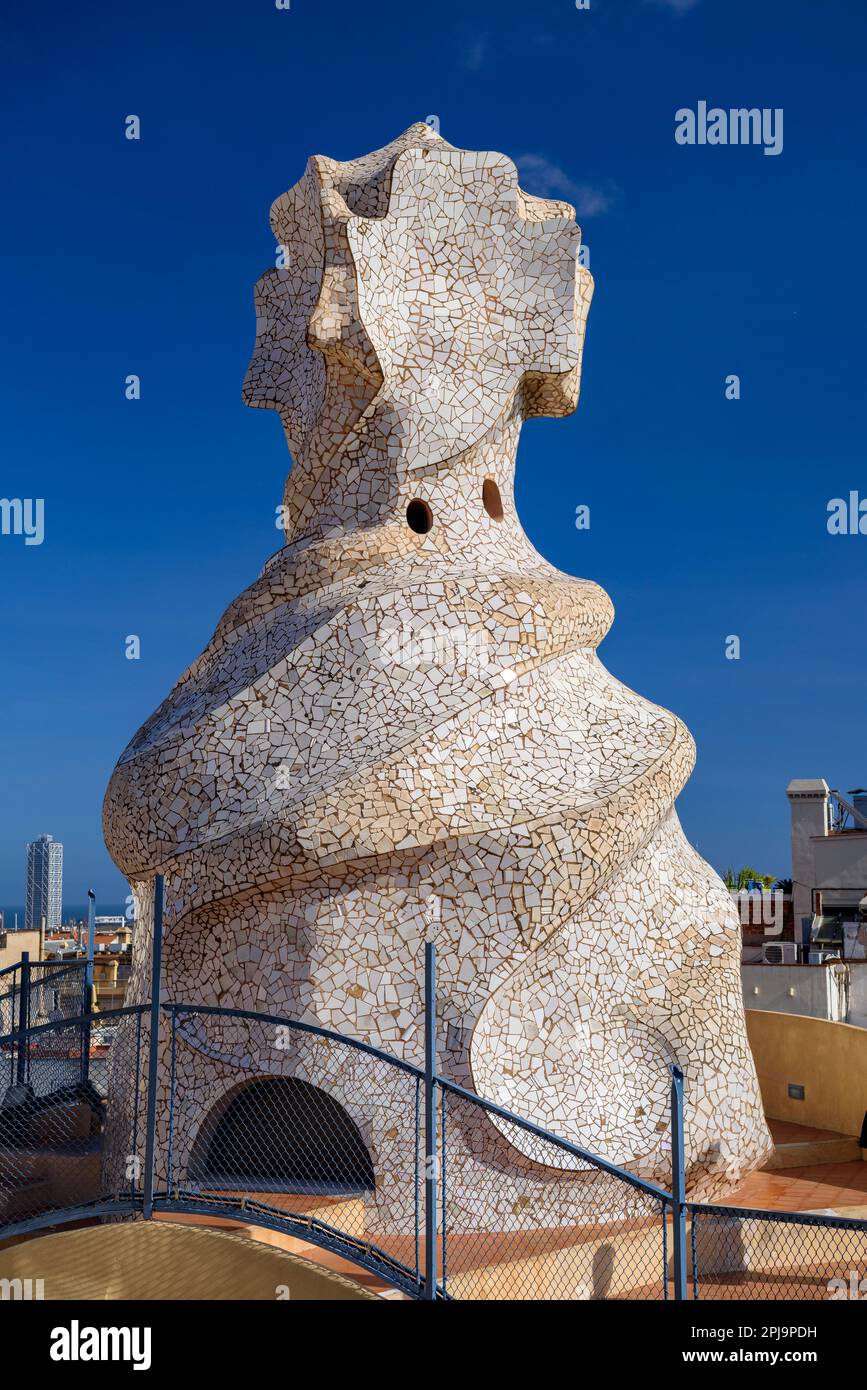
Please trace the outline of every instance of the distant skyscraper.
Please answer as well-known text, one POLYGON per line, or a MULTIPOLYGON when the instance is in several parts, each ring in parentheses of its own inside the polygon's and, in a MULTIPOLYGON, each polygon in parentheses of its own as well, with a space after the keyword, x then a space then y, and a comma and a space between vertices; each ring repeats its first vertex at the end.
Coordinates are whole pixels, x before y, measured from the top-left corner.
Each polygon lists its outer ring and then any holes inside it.
POLYGON ((39 929, 44 917, 46 930, 60 929, 62 910, 62 881, 63 847, 61 843, 54 841, 52 835, 44 834, 28 845, 25 927, 30 930, 39 929))

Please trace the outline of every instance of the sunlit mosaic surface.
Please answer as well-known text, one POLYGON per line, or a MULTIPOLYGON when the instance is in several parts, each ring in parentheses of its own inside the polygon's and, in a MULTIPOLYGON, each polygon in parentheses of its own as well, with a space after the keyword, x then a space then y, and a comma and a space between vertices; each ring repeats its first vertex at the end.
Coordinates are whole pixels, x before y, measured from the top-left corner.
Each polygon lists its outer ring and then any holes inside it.
MULTIPOLYGON (((421 124, 382 150, 346 164, 315 156, 299 183, 275 202, 270 221, 284 261, 257 284, 257 339, 243 394, 250 405, 278 410, 294 461, 284 495, 285 544, 223 616, 210 644, 123 753, 105 798, 105 839, 141 903, 135 998, 146 998, 152 874, 166 874, 165 980, 168 997, 289 1014, 422 1061, 422 950, 426 937, 438 943, 441 1070, 479 1093, 644 1176, 668 1181, 668 1064, 676 1059, 686 1072, 689 1187, 695 1196, 724 1192, 770 1150, 741 1008, 738 919, 722 883, 685 841, 672 806, 694 763, 693 741, 680 720, 617 683, 595 656, 614 614, 600 587, 557 571, 528 542, 514 509, 513 477, 520 426, 529 415, 563 416, 576 408, 591 277, 575 260, 581 237, 569 205, 526 196, 504 155, 459 151, 421 124)), ((203 1114, 226 1084, 190 1031, 178 1060, 185 1098, 175 1147, 182 1163, 203 1114)), ((287 1070, 286 1053, 266 1046, 232 1056, 233 1077, 287 1070)), ((392 1139, 347 1089, 345 1097, 381 1170, 392 1139)), ((502 1171, 528 1171, 515 1130, 499 1138, 502 1171)), ((315 1048, 296 1064, 316 1083, 315 1048)))

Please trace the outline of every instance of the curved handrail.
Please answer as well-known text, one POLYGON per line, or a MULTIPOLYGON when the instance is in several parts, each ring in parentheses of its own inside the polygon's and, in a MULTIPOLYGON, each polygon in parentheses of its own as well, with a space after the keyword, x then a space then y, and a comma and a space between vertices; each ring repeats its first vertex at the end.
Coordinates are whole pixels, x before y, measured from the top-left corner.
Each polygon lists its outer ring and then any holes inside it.
MULTIPOLYGON (((477 1105, 490 1114, 552 1144, 573 1157, 627 1183, 657 1200, 673 1202, 673 1195, 661 1187, 614 1164, 436 1073, 433 1082, 443 1090, 477 1105)), ((325 1028, 280 1016, 251 1010, 180 1002, 166 1002, 160 1007, 168 1013, 238 1018, 283 1027, 345 1045, 388 1064, 419 1080, 424 1081, 424 1070, 375 1046, 325 1028)), ((112 1020, 145 1013, 151 1006, 142 1004, 57 1019, 22 1030, 18 1029, 0 1036, 0 1045, 27 1039, 50 1031, 72 1029, 86 1025, 103 1024, 112 1020)))
POLYGON ((145 1013, 149 1010, 150 1005, 132 1005, 115 1009, 63 1017, 51 1020, 43 1024, 35 1025, 23 1029, 19 1029, 0 1035, 0 1044, 27 1039, 46 1031, 72 1029, 83 1025, 104 1023, 111 1019, 145 1013))
MULTIPOLYGON (((55 1019, 0 1035, 0 1045, 22 1045, 46 1035, 87 1029, 154 1012, 157 1006, 171 1018, 174 1038, 176 1020, 194 1015, 234 1018, 277 1026, 346 1046, 360 1054, 371 1056, 416 1080, 415 1269, 380 1246, 313 1215, 273 1207, 253 1191, 248 1194, 193 1190, 181 1183, 154 1193, 156 1210, 222 1216, 284 1232, 341 1255, 416 1299, 425 1296, 425 1278, 419 1269, 418 1144, 418 1087, 424 1084, 439 1087, 444 1112, 448 1095, 463 1100, 501 1121, 552 1145, 554 1149, 629 1186, 661 1205, 663 1253, 661 1270, 667 1269, 667 1214, 681 1211, 692 1217, 693 1241, 697 1224, 704 1220, 735 1221, 752 1219, 867 1234, 867 1220, 802 1212, 785 1212, 688 1202, 652 1182, 639 1177, 450 1080, 424 1070, 373 1045, 312 1024, 274 1014, 202 1004, 155 1001, 55 1019)), ((0 1236, 6 1238, 37 1229, 105 1216, 148 1213, 138 1186, 127 1195, 103 1192, 89 1201, 74 1200, 69 1206, 35 1212, 31 1217, 0 1226, 0 1236)), ((567 1179, 572 1175, 539 1158, 530 1160, 567 1179)), ((436 1298, 447 1298, 444 1263, 442 1282, 433 1281, 436 1298)), ((149 1088, 156 1094, 154 1075, 148 1076, 149 1088)), ((440 1236, 445 1243, 445 1215, 440 1236)))
MULTIPOLYGON (((673 1201, 673 1195, 653 1183, 634 1175, 566 1140, 437 1074, 433 1082, 446 1091, 474 1103, 503 1120, 513 1124, 534 1135, 555 1145, 571 1156, 626 1182, 657 1200, 673 1201)), ((181 1003, 166 1003, 161 1006, 170 1012, 237 1017, 286 1027, 348 1045, 404 1071, 424 1081, 424 1070, 374 1046, 318 1026, 251 1010, 203 1006, 181 1003)))
POLYGON ((327 1038, 332 1041, 346 1045, 384 1061, 418 1078, 424 1078, 423 1070, 374 1046, 321 1027, 282 1017, 249 1010, 179 1003, 165 1003, 160 1006, 168 1012, 210 1015, 244 1018, 260 1022, 264 1022, 327 1038))
MULTIPOLYGON (((485 1099, 453 1082, 437 1076, 436 1083, 445 1091, 472 1102, 501 1119, 553 1144, 586 1163, 641 1190, 656 1200, 661 1200, 670 1204, 675 1200, 670 1192, 613 1164, 521 1117, 492 1102, 485 1099)), ((545 1166, 544 1160, 533 1160, 545 1166)))
MULTIPOLYGON (((37 967, 64 968, 70 969, 77 968, 83 969, 87 962, 79 958, 72 960, 51 960, 29 961, 30 969, 37 967)), ((23 969, 23 961, 18 961, 6 967, 0 968, 0 977, 23 969)))
MULTIPOLYGON (((246 1223, 285 1232, 336 1253, 377 1275, 413 1298, 425 1297, 425 1280, 418 1265, 418 1194, 416 1198, 416 1248, 415 1269, 373 1242, 305 1213, 276 1208, 254 1194, 195 1191, 181 1183, 154 1194, 156 1210, 228 1216, 246 1223)), ((415 1080, 417 1087, 425 1083, 424 1069, 371 1044, 312 1023, 254 1010, 175 1001, 160 1002, 159 1009, 170 1019, 173 1040, 178 1023, 194 1016, 236 1019, 274 1026, 350 1048, 359 1055, 371 1057, 415 1080)), ((663 1213, 673 1204, 672 1195, 657 1185, 640 1178, 436 1073, 426 1081, 439 1087, 441 1096, 451 1095, 478 1106, 482 1111, 548 1143, 558 1152, 583 1165, 607 1174, 662 1204, 663 1213)), ((85 1030, 153 1012, 152 1002, 56 1018, 40 1024, 14 1030, 0 1036, 0 1045, 6 1048, 25 1045, 46 1036, 85 1030)), ((90 1203, 76 1203, 67 1208, 58 1207, 1 1228, 4 1237, 101 1215, 136 1213, 143 1209, 139 1192, 123 1198, 118 1194, 103 1193, 90 1203)), ((448 1298, 444 1283, 436 1283, 436 1298, 448 1298)), ((540 1166, 559 1172, 542 1158, 535 1160, 540 1166)))
POLYGON ((691 1215, 720 1217, 730 1219, 759 1219, 790 1224, 800 1224, 832 1229, 850 1229, 860 1231, 867 1231, 867 1219, 851 1217, 826 1215, 815 1212, 804 1212, 782 1211, 771 1209, 750 1208, 688 1202, 685 1206, 691 1215))
POLYGON ((18 1235, 29 1235, 36 1231, 62 1226, 72 1223, 86 1221, 103 1216, 117 1216, 137 1214, 141 1212, 141 1202, 132 1198, 126 1199, 104 1198, 99 1197, 90 1202, 84 1202, 74 1206, 56 1209, 50 1209, 38 1215, 5 1225, 0 1230, 4 1242, 18 1235))
POLYGON ((230 1211, 237 1220, 288 1234, 338 1254, 387 1280, 402 1291, 418 1298, 424 1282, 417 1270, 392 1256, 373 1241, 365 1240, 319 1219, 274 1208, 250 1196, 221 1194, 216 1199, 206 1191, 201 1194, 178 1187, 173 1194, 164 1190, 154 1193, 154 1209, 175 1213, 223 1216, 230 1211))

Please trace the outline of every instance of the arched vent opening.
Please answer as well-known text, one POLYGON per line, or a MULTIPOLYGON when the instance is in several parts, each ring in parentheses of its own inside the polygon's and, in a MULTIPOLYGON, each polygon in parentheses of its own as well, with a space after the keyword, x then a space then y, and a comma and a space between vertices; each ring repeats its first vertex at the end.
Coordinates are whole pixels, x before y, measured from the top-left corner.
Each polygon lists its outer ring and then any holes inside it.
POLYGON ((339 1103, 321 1089, 298 1078, 264 1078, 247 1083, 210 1113, 195 1143, 189 1166, 190 1180, 204 1187, 221 1191, 284 1192, 336 1195, 355 1194, 374 1190, 374 1174, 370 1156, 356 1124, 339 1103))

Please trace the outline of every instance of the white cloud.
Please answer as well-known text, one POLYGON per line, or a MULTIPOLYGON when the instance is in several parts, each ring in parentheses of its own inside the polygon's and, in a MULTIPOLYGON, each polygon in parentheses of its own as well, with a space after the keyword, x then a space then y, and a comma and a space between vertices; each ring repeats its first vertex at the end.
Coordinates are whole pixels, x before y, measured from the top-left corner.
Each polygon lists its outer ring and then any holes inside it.
POLYGON ((527 193, 541 197, 561 197, 575 205, 577 217, 593 216, 608 211, 617 196, 617 188, 609 182, 601 186, 576 182, 558 165, 539 153, 526 153, 516 158, 515 162, 518 169, 521 185, 527 193))
POLYGON ((461 62, 466 69, 473 72, 480 70, 486 59, 488 47, 488 33, 480 33, 462 40, 461 51, 461 62))

